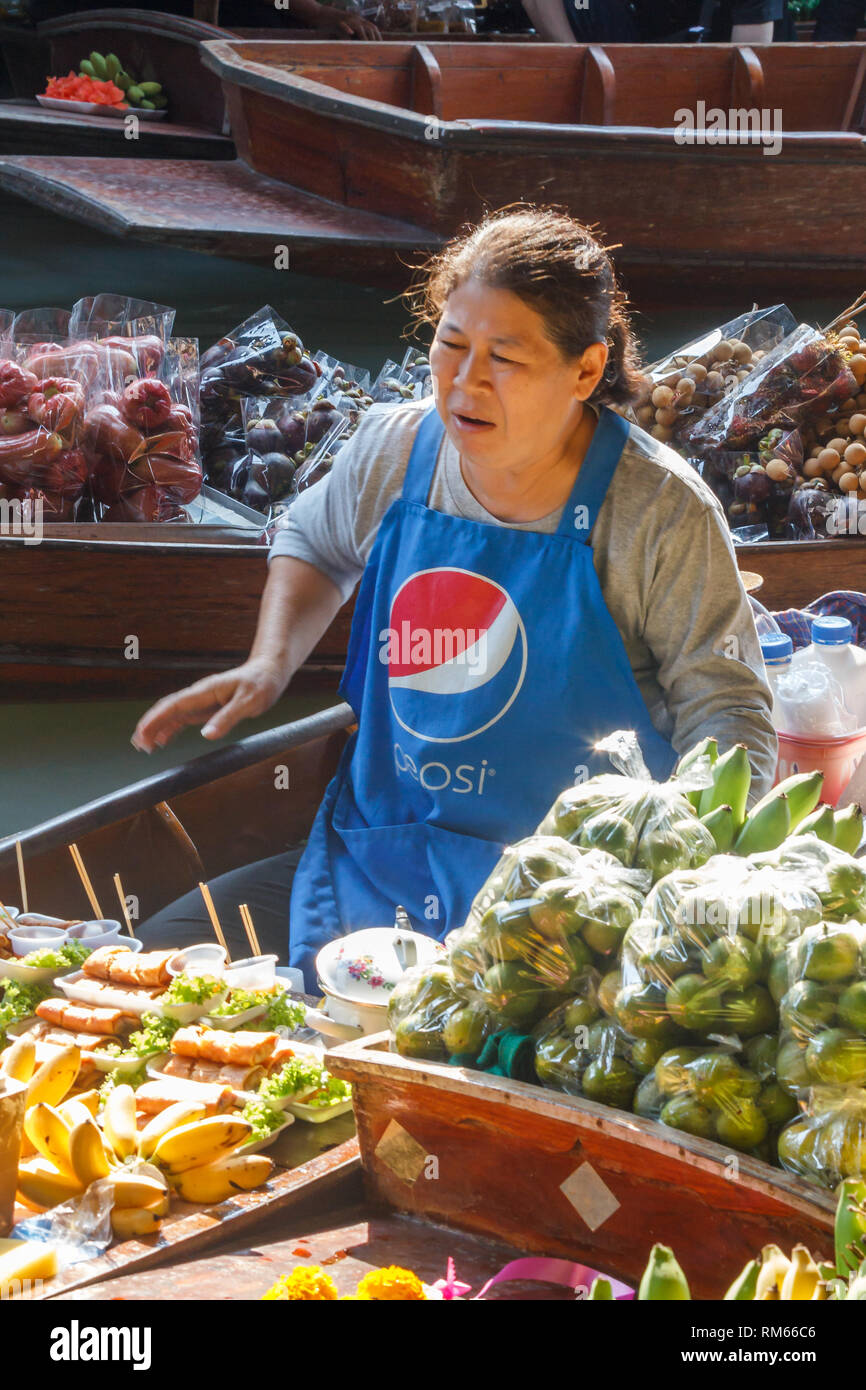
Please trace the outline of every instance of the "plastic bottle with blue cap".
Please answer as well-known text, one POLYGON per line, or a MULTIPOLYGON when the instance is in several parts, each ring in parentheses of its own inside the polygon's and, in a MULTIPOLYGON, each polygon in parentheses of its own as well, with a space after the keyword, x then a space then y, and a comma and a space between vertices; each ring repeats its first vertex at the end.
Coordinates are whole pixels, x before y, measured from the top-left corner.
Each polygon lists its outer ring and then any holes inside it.
POLYGON ((827 668, 841 687, 847 708, 854 717, 858 728, 866 725, 866 651, 854 644, 854 631, 850 620, 841 616, 828 615, 816 617, 811 626, 812 643, 794 654, 793 669, 797 670, 809 664, 817 663, 827 668))
POLYGON ((777 680, 791 670, 793 654, 793 643, 789 636, 776 629, 775 631, 761 632, 759 638, 764 662, 767 681, 773 695, 773 708, 772 715, 774 726, 779 729, 779 712, 777 694, 777 680))

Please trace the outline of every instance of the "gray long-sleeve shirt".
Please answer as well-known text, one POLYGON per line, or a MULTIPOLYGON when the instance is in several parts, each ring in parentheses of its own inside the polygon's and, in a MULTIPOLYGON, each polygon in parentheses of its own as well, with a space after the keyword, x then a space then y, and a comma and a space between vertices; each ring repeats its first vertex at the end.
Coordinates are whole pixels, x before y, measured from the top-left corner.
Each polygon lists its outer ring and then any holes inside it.
MULTIPOLYGON (((634 424, 592 534, 593 560, 606 604, 622 636, 630 664, 653 723, 681 754, 706 735, 715 735, 722 749, 742 741, 749 749, 753 772, 752 797, 765 793, 772 783, 778 751, 770 716, 771 700, 750 604, 741 582, 728 529, 716 498, 692 468, 634 424)), ((273 543, 270 556, 289 555, 308 562, 330 577, 348 600, 361 575, 387 507, 400 495, 416 430, 432 402, 428 399, 399 406, 373 406, 338 455, 329 476, 298 496, 273 543)), ((428 505, 434 509, 471 520, 540 532, 556 531, 562 511, 528 523, 505 523, 492 516, 473 496, 462 475, 458 452, 445 434, 439 453, 428 505)))

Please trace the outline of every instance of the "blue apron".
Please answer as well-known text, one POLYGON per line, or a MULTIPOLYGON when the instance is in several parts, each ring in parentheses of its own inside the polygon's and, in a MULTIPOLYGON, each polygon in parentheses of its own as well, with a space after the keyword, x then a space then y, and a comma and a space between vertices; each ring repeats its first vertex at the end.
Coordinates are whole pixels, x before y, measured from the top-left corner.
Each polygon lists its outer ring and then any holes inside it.
POLYGON ((427 505, 445 426, 434 408, 423 419, 412 450, 401 497, 387 509, 361 582, 341 690, 359 721, 320 807, 294 880, 291 902, 290 959, 314 988, 316 954, 327 941, 356 929, 393 924, 395 905, 404 905, 416 929, 439 939, 460 925, 505 845, 532 833, 560 792, 579 777, 611 770, 607 757, 593 753, 593 743, 617 728, 635 729, 652 775, 664 779, 676 760, 672 747, 652 724, 594 568, 590 535, 629 434, 628 423, 604 407, 556 534, 527 531, 450 516, 427 505))

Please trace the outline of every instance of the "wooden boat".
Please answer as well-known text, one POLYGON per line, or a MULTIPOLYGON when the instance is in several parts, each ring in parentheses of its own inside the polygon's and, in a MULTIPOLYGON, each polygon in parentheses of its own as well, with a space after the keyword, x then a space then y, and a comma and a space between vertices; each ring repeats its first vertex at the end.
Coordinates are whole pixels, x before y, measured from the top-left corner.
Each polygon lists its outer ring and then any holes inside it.
MULTIPOLYGON (((14 703, 29 699, 104 698, 139 699, 164 695, 205 674, 235 666, 246 658, 252 644, 268 555, 256 532, 204 526, 55 524, 46 526, 45 540, 34 546, 20 536, 0 535, 0 587, 6 599, 0 646, 0 701, 14 703), (128 635, 138 637, 137 658, 129 659, 128 635)), ((866 541, 854 539, 816 542, 772 542, 736 548, 740 569, 760 574, 764 583, 755 595, 768 610, 802 607, 831 590, 865 588, 866 541)), ((335 688, 345 660, 353 608, 351 599, 338 615, 295 680, 292 690, 335 688)))
MULTIPOLYGON (((510 1247, 512 1252, 558 1255, 600 1268, 632 1284, 638 1279, 653 1241, 675 1246, 698 1297, 718 1297, 731 1278, 763 1244, 805 1242, 817 1253, 832 1250, 833 1198, 804 1182, 743 1155, 733 1175, 729 1151, 628 1113, 462 1068, 417 1062, 383 1051, 383 1035, 338 1047, 329 1054, 329 1067, 352 1082, 367 1200, 362 1217, 411 1234, 411 1226, 394 1218, 400 1212, 510 1247), (423 1176, 428 1154, 436 1157, 435 1182, 423 1176)), ((112 875, 120 872, 125 890, 138 896, 142 919, 205 877, 255 860, 303 838, 349 732, 353 713, 343 705, 207 754, 174 771, 162 773, 35 828, 20 837, 28 881, 38 887, 38 909, 53 915, 89 911, 67 847, 77 842, 103 908, 112 901, 112 875), (274 788, 274 762, 288 767, 290 794, 274 788)), ((84 1273, 88 1283, 136 1267, 135 1260, 164 1264, 213 1239, 219 1208, 196 1219, 180 1211, 176 1243, 132 1242, 84 1273)), ((337 1173, 321 1161, 310 1177, 345 1177, 350 1188, 332 1187, 332 1198, 358 1197, 356 1150, 335 1148, 337 1173)), ((0 901, 19 900, 14 836, 0 842, 0 901)), ((302 1179, 288 1174, 268 1218, 269 1239, 280 1238, 280 1212, 300 1201, 302 1179)), ((244 1220, 224 1233, 244 1232, 267 1193, 241 1198, 244 1220)))
POLYGON ((523 197, 564 203, 623 246, 618 259, 639 306, 728 291, 732 275, 742 275, 761 299, 791 291, 856 292, 866 249, 859 194, 865 160, 866 48, 857 44, 789 44, 756 50, 728 45, 576 45, 383 42, 362 45, 225 38, 204 44, 203 62, 223 83, 239 159, 208 166, 151 161, 135 169, 121 161, 6 159, 0 165, 2 185, 44 205, 133 237, 270 260, 278 228, 298 270, 383 281, 405 280, 405 254, 437 244, 468 218, 523 197), (760 144, 680 144, 682 111, 698 112, 701 101, 706 109, 780 112, 782 145, 771 159, 760 144))
POLYGON ((103 10, 93 9, 47 21, 19 35, 7 59, 14 92, 14 99, 0 101, 0 153, 51 156, 121 156, 134 159, 181 159, 214 160, 231 159, 235 152, 228 130, 223 96, 219 80, 199 63, 202 42, 226 36, 224 30, 197 21, 146 10, 103 10), (103 116, 74 115, 40 107, 34 95, 43 91, 47 74, 61 75, 78 68, 79 61, 94 49, 102 53, 116 52, 138 76, 152 72, 171 95, 170 119, 139 122, 137 139, 129 139, 122 120, 103 116))
MULTIPOLYGON (((267 570, 267 552, 253 513, 217 493, 209 504, 215 524, 45 524, 45 538, 35 545, 24 534, 0 536, 0 584, 5 585, 9 620, 0 639, 0 699, 143 698, 165 694, 202 675, 239 664, 249 653, 267 570), (129 647, 130 635, 138 639, 134 650, 129 647)), ((352 611, 346 606, 319 643, 292 689, 335 686, 344 662, 352 611)))

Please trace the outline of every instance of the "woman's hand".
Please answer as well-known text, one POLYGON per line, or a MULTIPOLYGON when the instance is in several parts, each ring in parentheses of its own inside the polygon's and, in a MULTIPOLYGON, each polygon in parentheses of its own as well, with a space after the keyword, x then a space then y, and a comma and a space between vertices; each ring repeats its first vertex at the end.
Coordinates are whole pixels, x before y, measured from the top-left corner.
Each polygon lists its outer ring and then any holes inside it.
POLYGON ((241 721, 264 713, 278 700, 287 683, 285 676, 273 663, 260 657, 251 657, 242 665, 224 673, 209 676, 174 694, 161 699, 142 716, 132 736, 133 747, 151 753, 155 747, 164 747, 182 728, 204 722, 202 733, 205 738, 216 739, 225 735, 241 721))
POLYGON ((357 14, 341 10, 333 6, 321 5, 315 19, 316 28, 337 29, 348 37, 357 37, 368 40, 377 40, 382 37, 376 25, 357 14))

